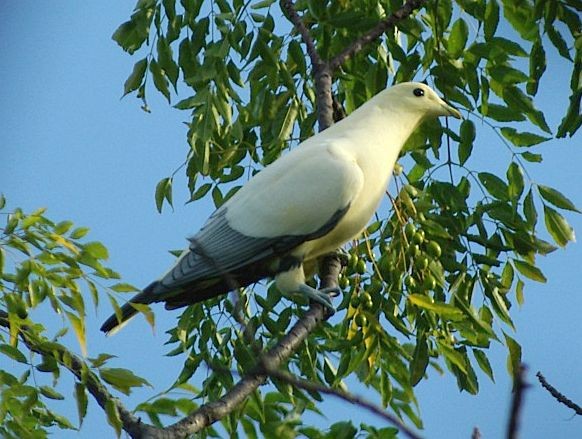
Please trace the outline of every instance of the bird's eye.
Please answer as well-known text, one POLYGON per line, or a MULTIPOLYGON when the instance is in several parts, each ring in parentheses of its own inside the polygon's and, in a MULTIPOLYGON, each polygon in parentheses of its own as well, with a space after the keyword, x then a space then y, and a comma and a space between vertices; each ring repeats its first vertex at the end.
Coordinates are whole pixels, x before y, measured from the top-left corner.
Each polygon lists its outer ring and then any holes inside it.
POLYGON ((425 96, 424 95, 425 93, 423 89, 419 88, 417 88, 413 90, 413 94, 417 97, 425 96))

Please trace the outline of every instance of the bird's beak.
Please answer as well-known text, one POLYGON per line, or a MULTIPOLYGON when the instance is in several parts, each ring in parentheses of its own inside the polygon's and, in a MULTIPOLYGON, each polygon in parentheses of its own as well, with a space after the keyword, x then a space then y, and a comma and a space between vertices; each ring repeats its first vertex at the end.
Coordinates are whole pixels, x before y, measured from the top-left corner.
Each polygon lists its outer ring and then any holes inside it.
POLYGON ((447 116, 451 116, 456 118, 459 119, 463 119, 462 115, 461 115, 460 111, 443 101, 442 103, 443 111, 443 115, 447 116))

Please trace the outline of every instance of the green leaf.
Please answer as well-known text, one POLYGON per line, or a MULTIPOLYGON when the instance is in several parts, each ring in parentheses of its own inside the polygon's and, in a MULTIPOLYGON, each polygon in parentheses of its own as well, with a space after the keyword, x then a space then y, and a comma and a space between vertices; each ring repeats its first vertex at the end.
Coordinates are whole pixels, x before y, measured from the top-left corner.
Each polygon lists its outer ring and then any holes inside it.
POLYGON ((537 186, 541 197, 550 203, 559 208, 577 212, 580 213, 580 210, 576 208, 572 201, 570 200, 559 191, 550 187, 538 184, 537 186))
POLYGON ((503 136, 516 146, 521 147, 529 147, 550 140, 550 138, 527 132, 517 132, 515 128, 505 127, 500 130, 503 136))
POLYGON ((140 291, 139 289, 132 285, 127 283, 117 283, 109 287, 113 290, 117 292, 135 292, 140 291))
POLYGON ((69 312, 65 312, 66 315, 70 322, 82 352, 85 357, 87 353, 86 342, 86 336, 84 320, 80 318, 74 314, 69 312))
POLYGON ((147 58, 143 58, 143 59, 135 63, 134 67, 132 72, 125 82, 124 85, 124 96, 138 89, 142 84, 147 68, 147 58))
POLYGON ((537 154, 526 151, 519 154, 526 160, 526 161, 534 163, 540 163, 542 162, 542 158, 541 154, 537 154))
POLYGON ((547 206, 544 206, 544 215, 546 227, 548 231, 558 245, 563 247, 570 241, 575 241, 575 236, 574 231, 562 215, 553 209, 547 206))
POLYGON ((498 65, 493 65, 488 68, 488 70, 492 78, 499 82, 504 84, 508 84, 523 83, 529 81, 529 76, 521 71, 508 66, 498 65))
POLYGON ((168 86, 168 81, 164 75, 162 69, 156 60, 152 58, 149 65, 150 71, 152 73, 153 77, 154 84, 158 91, 164 95, 170 104, 170 92, 168 86))
POLYGON ((463 320, 464 316, 463 312, 455 306, 444 303, 435 302, 429 297, 419 294, 410 294, 407 299, 413 304, 423 309, 434 312, 443 318, 455 321, 463 320))
POLYGON ((100 259, 104 260, 108 259, 109 256, 107 248, 100 242, 95 241, 93 242, 89 242, 82 245, 82 250, 91 256, 96 259, 100 259))
POLYGON ((512 162, 509 167, 507 172, 507 176, 509 184, 509 195, 511 199, 518 200, 521 196, 524 190, 524 179, 523 172, 520 166, 516 163, 512 162))
POLYGON ((558 30, 551 25, 547 25, 545 29, 551 42, 556 48, 561 56, 571 61, 572 59, 569 52, 568 45, 558 30))
POLYGON ((116 356, 111 354, 104 353, 100 353, 96 358, 90 358, 88 359, 92 366, 92 367, 97 368, 101 367, 104 364, 110 359, 112 358, 116 358, 116 356))
POLYGON ((508 54, 520 57, 528 57, 528 53, 517 43, 508 39, 501 37, 494 37, 490 40, 493 47, 500 48, 508 54))
POLYGON ((426 337, 417 337, 416 344, 412 359, 410 363, 410 383, 413 387, 422 379, 425 373, 427 367, 429 363, 428 346, 426 339, 426 337))
POLYGON ((107 417, 108 422, 114 429, 116 433, 117 437, 120 437, 122 429, 122 422, 119 415, 117 408, 113 399, 108 399, 105 404, 105 410, 107 417))
POLYGON ((469 31, 468 26, 464 19, 458 18, 452 26, 448 41, 448 50, 452 58, 459 58, 462 54, 467 42, 469 31))
POLYGON ((484 32, 485 40, 489 41, 493 38, 497 29, 499 21, 500 9, 497 0, 488 0, 486 6, 485 10, 484 23, 484 32))
POLYGON ((130 20, 122 24, 116 30, 111 38, 120 45, 122 49, 131 54, 135 53, 140 48, 147 38, 149 34, 149 27, 153 16, 151 7, 146 7, 142 9, 139 9, 132 15, 130 20))
POLYGON ((251 5, 251 9, 255 9, 253 10, 259 9, 266 8, 272 5, 275 1, 276 0, 261 0, 263 1, 259 1, 251 5))
POLYGON ((503 10, 505 17, 513 27, 519 33, 521 37, 527 40, 533 40, 537 35, 537 23, 534 17, 533 10, 530 2, 517 2, 513 0, 502 0, 503 10))
POLYGON ((129 395, 132 387, 141 387, 145 385, 152 387, 145 379, 137 376, 130 370, 121 368, 100 368, 99 373, 100 377, 109 384, 124 394, 129 395))
POLYGON ((485 352, 481 350, 473 348, 472 351, 476 359, 478 364, 481 369, 491 380, 491 381, 495 382, 492 368, 485 352))
POLYGON ((157 46, 158 56, 158 63, 164 74, 176 90, 176 86, 179 74, 179 68, 174 60, 173 56, 172 49, 167 39, 162 36, 158 36, 157 46))
POLYGON ((87 227, 79 227, 74 229, 71 233, 69 237, 72 239, 79 239, 84 237, 88 233, 90 229, 87 227))
POLYGON ((507 360, 507 365, 508 371, 513 378, 515 378, 519 372, 519 368, 521 363, 521 347, 518 342, 504 332, 503 332, 505 339, 506 344, 509 352, 507 360))
POLYGON ((538 282, 545 283, 548 281, 539 268, 523 260, 512 259, 516 269, 522 274, 527 277, 538 282))
POLYGON ((532 190, 530 189, 524 200, 524 204, 523 209, 526 220, 531 229, 533 229, 537 222, 537 213, 534 202, 532 190))
POLYGON ((209 191, 212 187, 212 183, 205 183, 196 190, 192 195, 190 201, 194 201, 204 197, 209 191))
POLYGON ((531 80, 526 86, 526 90, 529 95, 534 95, 538 92, 539 82, 542 76, 546 69, 546 57, 544 49, 541 40, 537 40, 533 45, 531 51, 529 68, 531 80))
POLYGON ((40 386, 39 389, 42 395, 50 399, 59 400, 63 400, 65 399, 63 395, 58 392, 53 388, 49 386, 40 386))
POLYGON ((482 172, 478 174, 478 178, 489 193, 495 198, 502 200, 509 200, 509 193, 507 184, 500 178, 493 174, 486 172, 482 172))
POLYGON ((502 122, 521 121, 525 120, 525 116, 521 112, 513 110, 505 106, 491 103, 489 103, 486 108, 486 111, 482 111, 484 115, 493 119, 497 121, 502 122))
POLYGON ((170 206, 172 206, 172 178, 167 177, 160 180, 156 186, 155 197, 156 207, 159 213, 161 213, 163 205, 164 199, 167 201, 170 206))
POLYGON ((27 364, 28 362, 24 354, 17 349, 16 347, 6 344, 0 344, 0 353, 1 353, 16 361, 21 362, 19 363, 27 364))

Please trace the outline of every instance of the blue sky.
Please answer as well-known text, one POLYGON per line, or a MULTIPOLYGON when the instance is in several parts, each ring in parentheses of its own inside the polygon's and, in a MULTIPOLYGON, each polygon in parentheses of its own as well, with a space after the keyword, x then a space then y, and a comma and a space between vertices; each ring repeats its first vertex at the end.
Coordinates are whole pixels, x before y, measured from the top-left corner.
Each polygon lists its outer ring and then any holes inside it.
MULTIPOLYGON (((142 286, 166 270, 173 258, 166 250, 185 247, 185 237, 197 230, 213 209, 206 203, 183 205, 188 196, 184 180, 175 182, 175 210, 157 214, 153 195, 156 182, 172 173, 184 158, 187 113, 172 109, 152 91, 149 101, 152 114, 143 113, 134 97, 121 99, 123 84, 135 61, 119 49, 110 37, 116 27, 130 15, 134 2, 19 1, 3 7, 0 31, 0 53, 4 54, 0 70, 0 192, 5 194, 11 207, 21 206, 28 211, 42 206, 49 207, 48 216, 56 220, 68 219, 91 228, 90 239, 102 241, 110 249, 110 265, 122 274, 125 281, 142 286)), ((513 336, 522 344, 524 361, 530 366, 529 381, 535 385, 526 393, 523 434, 526 438, 573 437, 582 430, 581 422, 537 385, 534 375, 538 369, 570 398, 582 404, 582 389, 578 383, 582 364, 582 319, 578 316, 582 305, 580 282, 582 251, 576 243, 541 260, 540 265, 549 279, 547 284, 527 283, 524 307, 511 311, 518 330, 513 336)), ((510 382, 505 371, 506 350, 499 346, 491 350, 496 381, 493 385, 483 374, 479 375, 481 390, 477 397, 459 393, 453 379, 430 372, 430 379, 419 383, 417 391, 428 438, 468 438, 474 425, 479 427, 486 438, 502 437, 510 398, 510 382)), ((157 307, 157 335, 142 320, 135 321, 114 338, 105 338, 97 329, 109 312, 107 304, 87 317, 89 355, 107 351, 121 357, 110 366, 132 368, 156 387, 137 391, 131 398, 121 397, 130 407, 170 385, 182 364, 164 357, 164 331, 172 326, 177 313, 168 313, 157 307)), ((580 163, 582 154, 578 138, 544 143, 544 164, 528 168, 535 181, 553 186, 567 194, 578 206, 582 206, 580 163)), ((566 106, 567 65, 548 47, 551 58, 546 80, 542 84, 540 107, 546 112, 550 126, 555 129, 566 106)), ((477 123, 478 137, 473 165, 495 168, 497 161, 506 160, 507 152, 488 128, 477 123)), ((88 417, 80 433, 55 434, 58 438, 113 437, 102 411, 91 400, 88 417)), ((316 420, 321 425, 347 419, 373 421, 371 415, 343 403, 329 400, 323 407, 329 418, 316 420)), ((75 420, 76 410, 72 396, 55 407, 75 420)), ((582 230, 582 216, 567 215, 573 227, 582 230)), ((71 380, 65 374, 63 391, 68 397, 71 380)), ((2 368, 7 358, 0 358, 2 368)))

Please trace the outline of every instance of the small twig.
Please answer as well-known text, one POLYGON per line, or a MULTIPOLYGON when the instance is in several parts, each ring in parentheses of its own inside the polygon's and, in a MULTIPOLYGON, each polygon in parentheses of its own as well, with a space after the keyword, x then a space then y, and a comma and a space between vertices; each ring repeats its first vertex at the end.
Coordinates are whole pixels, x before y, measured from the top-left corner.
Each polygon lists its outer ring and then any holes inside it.
POLYGON ((518 436, 519 429, 522 411, 524 390, 530 386, 525 381, 525 374, 527 369, 525 365, 521 364, 518 369, 516 377, 515 376, 514 392, 511 405, 510 417, 508 422, 507 431, 507 439, 516 439, 518 436))
POLYGON ((565 396, 553 386, 549 384, 541 372, 537 371, 536 375, 541 385, 559 402, 571 409, 574 410, 577 415, 582 415, 582 407, 581 407, 565 396))
POLYGON ((329 63, 329 66, 332 72, 342 65, 345 61, 361 51, 363 47, 380 37, 385 32, 390 28, 394 27, 398 22, 407 18, 416 10, 423 6, 426 0, 407 0, 405 4, 399 9, 381 22, 365 34, 354 41, 341 52, 332 59, 329 63))
POLYGON ((298 378, 290 373, 284 371, 273 369, 263 364, 265 373, 272 378, 279 379, 295 387, 311 392, 318 392, 337 397, 349 403, 363 407, 400 429, 405 435, 411 439, 421 439, 421 437, 414 432, 395 416, 387 412, 380 406, 361 397, 348 392, 326 386, 320 383, 298 378))

